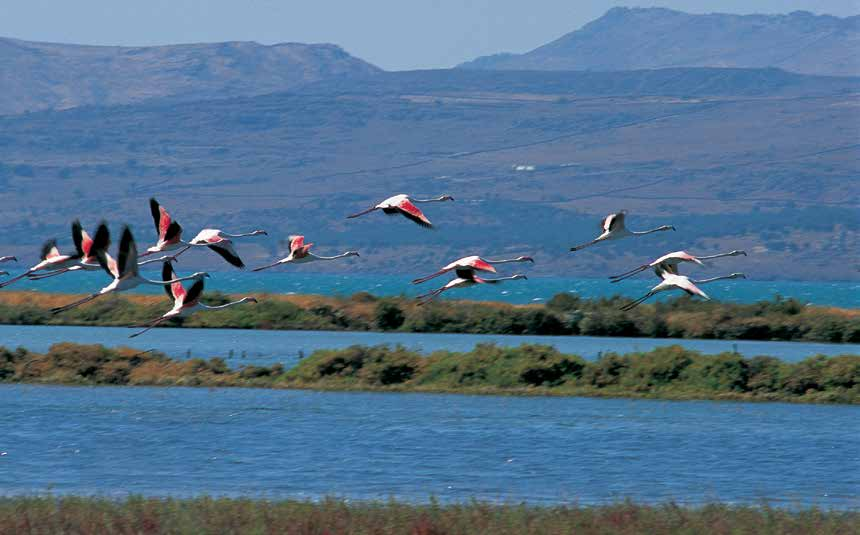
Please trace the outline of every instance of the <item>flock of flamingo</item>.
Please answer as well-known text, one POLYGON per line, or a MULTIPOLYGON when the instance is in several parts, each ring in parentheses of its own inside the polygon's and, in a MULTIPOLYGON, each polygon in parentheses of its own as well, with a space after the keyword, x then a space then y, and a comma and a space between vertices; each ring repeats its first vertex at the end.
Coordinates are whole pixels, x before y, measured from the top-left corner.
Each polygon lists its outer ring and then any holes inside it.
MULTIPOLYGON (((61 254, 54 239, 43 244, 39 262, 22 273, 1 283, 2 288, 24 278, 39 280, 76 271, 104 271, 110 279, 109 283, 98 291, 74 302, 52 309, 52 313, 61 313, 108 294, 126 291, 141 285, 162 285, 174 305, 169 311, 143 325, 143 329, 130 336, 135 337, 171 319, 186 316, 198 310, 221 309, 258 300, 251 296, 217 306, 210 306, 201 302, 206 271, 178 278, 172 265, 178 256, 192 248, 205 247, 219 255, 230 264, 239 268, 246 267, 233 245, 234 239, 268 234, 262 230, 231 235, 219 229, 203 229, 190 241, 182 240, 182 226, 153 198, 150 202, 150 209, 157 235, 156 243, 139 256, 134 238, 128 226, 123 227, 116 258, 109 254, 110 234, 107 224, 102 221, 92 238, 77 220, 72 223, 73 254, 61 254), (140 275, 139 266, 162 261, 162 280, 151 280, 140 275), (160 253, 160 257, 144 260, 139 258, 160 253), (186 291, 182 281, 194 281, 186 291)), ((747 254, 743 251, 735 251, 707 256, 695 256, 683 251, 672 252, 624 273, 609 277, 615 283, 652 268, 661 281, 643 296, 625 305, 621 310, 630 310, 657 293, 677 289, 706 299, 710 299, 697 285, 725 279, 745 278, 745 274, 739 273, 699 280, 694 280, 679 273, 678 266, 685 262, 702 265, 704 260, 747 254)), ((424 304, 446 291, 481 284, 493 284, 528 278, 523 273, 505 277, 485 278, 478 273, 496 273, 495 265, 535 261, 530 256, 493 260, 474 255, 455 260, 433 274, 413 280, 413 284, 419 284, 453 271, 455 277, 441 287, 419 296, 419 304, 424 304)), ((453 197, 445 195, 430 199, 417 199, 400 193, 347 218, 353 219, 378 210, 388 215, 401 215, 426 228, 432 228, 432 223, 416 205, 422 203, 453 201, 453 197)), ((574 252, 602 242, 676 229, 667 225, 644 231, 630 231, 625 226, 624 211, 607 215, 603 221, 601 234, 589 242, 570 248, 574 252)), ((305 243, 304 235, 289 236, 289 251, 288 256, 252 270, 259 271, 285 264, 335 260, 360 255, 355 250, 334 256, 321 256, 310 252, 313 243, 305 243)), ((0 256, 0 263, 18 260, 13 256, 0 256)))

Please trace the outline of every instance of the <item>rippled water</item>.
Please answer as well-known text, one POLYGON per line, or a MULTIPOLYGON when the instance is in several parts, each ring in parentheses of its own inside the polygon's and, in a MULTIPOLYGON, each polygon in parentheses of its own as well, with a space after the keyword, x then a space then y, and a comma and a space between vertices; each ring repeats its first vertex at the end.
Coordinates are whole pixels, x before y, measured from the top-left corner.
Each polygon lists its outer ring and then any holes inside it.
POLYGON ((494 343, 504 346, 517 346, 524 343, 548 344, 565 353, 577 354, 591 360, 608 351, 622 353, 651 350, 656 347, 677 344, 709 354, 734 351, 746 356, 765 355, 776 356, 787 361, 797 361, 813 355, 860 354, 860 344, 835 344, 791 342, 624 338, 573 336, 527 336, 452 334, 250 330, 170 328, 158 329, 134 339, 127 338, 134 330, 126 328, 55 326, 26 326, 0 325, 0 344, 9 347, 24 347, 37 352, 46 351, 53 343, 68 342, 134 347, 142 350, 155 349, 176 358, 220 356, 233 365, 283 363, 287 368, 296 364, 301 356, 306 356, 318 349, 333 349, 356 345, 398 344, 427 353, 438 350, 469 351, 478 343, 494 343))
MULTIPOLYGON (((443 278, 417 286, 409 283, 413 276, 312 274, 291 272, 268 272, 260 273, 232 271, 212 273, 212 278, 207 280, 207 288, 233 293, 261 292, 280 293, 307 293, 327 295, 350 295, 364 290, 377 295, 418 295, 444 283, 443 278)), ((542 302, 559 293, 570 292, 585 298, 606 297, 618 294, 636 298, 647 292, 655 283, 654 277, 642 277, 612 284, 606 279, 585 279, 534 277, 497 287, 479 286, 448 294, 446 298, 504 301, 514 303, 542 302)), ((845 307, 860 307, 860 281, 834 282, 764 281, 748 279, 723 281, 708 286, 708 293, 713 299, 730 302, 752 302, 771 299, 775 296, 794 297, 808 303, 845 307)), ((36 282, 22 282, 9 289, 35 289, 51 292, 82 293, 98 289, 106 283, 104 274, 90 272, 71 274, 36 282)), ((701 272, 703 278, 722 274, 714 267, 701 272)), ((159 293, 161 288, 144 286, 135 291, 159 293)), ((147 276, 158 279, 161 274, 151 271, 147 276)), ((667 294, 660 298, 672 297, 667 294)))
POLYGON ((667 402, 644 400, 355 393, 232 389, 0 386, 0 491, 5 494, 66 493, 121 496, 127 493, 181 496, 204 494, 309 499, 331 494, 352 499, 398 499, 422 501, 433 495, 444 501, 486 500, 540 503, 570 502, 599 503, 629 497, 646 503, 674 500, 688 504, 718 499, 732 503, 754 503, 765 500, 777 505, 811 505, 839 508, 860 507, 860 407, 720 402, 667 402))

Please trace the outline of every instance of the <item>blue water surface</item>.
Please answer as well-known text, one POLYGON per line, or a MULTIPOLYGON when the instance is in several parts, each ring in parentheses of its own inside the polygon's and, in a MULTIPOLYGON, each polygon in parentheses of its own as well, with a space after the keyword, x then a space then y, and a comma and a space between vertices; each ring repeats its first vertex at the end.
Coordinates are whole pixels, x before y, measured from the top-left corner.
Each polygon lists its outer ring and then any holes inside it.
POLYGON ((131 493, 158 496, 214 495, 312 499, 333 495, 353 499, 382 499, 464 501, 473 499, 540 504, 571 502, 593 504, 629 498, 642 502, 698 503, 715 500, 794 507, 857 508, 860 483, 860 408, 852 406, 566 398, 360 393, 232 389, 2 385, 0 391, 0 492, 7 495, 43 493, 121 496, 131 493))
MULTIPOLYGON (((247 293, 256 292, 295 294, 348 295, 360 292, 369 292, 376 295, 399 295, 416 296, 444 284, 448 278, 441 277, 421 285, 411 285, 412 276, 335 274, 320 274, 276 271, 257 273, 236 270, 211 273, 212 277, 206 281, 207 289, 233 293, 247 293)), ((500 301, 520 304, 546 301, 556 294, 568 292, 584 298, 608 297, 618 294, 629 297, 637 297, 646 293, 658 281, 652 276, 642 276, 613 284, 606 279, 564 278, 540 277, 535 276, 525 280, 513 281, 500 286, 478 286, 446 294, 444 298, 500 301)), ((777 295, 796 298, 805 303, 854 308, 860 307, 860 281, 829 282, 736 280, 717 281, 707 286, 707 292, 715 300, 744 303, 773 299, 777 295)), ((104 274, 95 272, 69 274, 40 281, 22 281, 8 289, 33 289, 46 292, 85 293, 97 290, 108 283, 104 274)), ((161 288, 152 286, 141 286, 134 292, 161 293, 161 288)), ((722 274, 713 268, 699 273, 703 278, 722 274)), ((160 279, 160 273, 152 271, 143 274, 153 279, 160 279)), ((670 298, 679 294, 663 294, 660 299, 670 298)))
POLYGON ((126 346, 142 350, 157 350, 177 359, 223 357, 231 366, 283 364, 287 368, 294 366, 300 359, 319 349, 336 349, 356 345, 399 345, 425 353, 441 350, 464 352, 472 350, 477 343, 492 343, 508 347, 531 343, 551 345, 563 353, 576 354, 588 359, 595 359, 607 352, 625 353, 643 351, 676 344, 708 354, 733 351, 748 357, 759 355, 775 356, 789 362, 795 362, 814 355, 860 354, 860 344, 829 344, 823 343, 639 338, 568 336, 496 335, 417 333, 240 330, 230 329, 159 328, 132 340, 127 337, 137 329, 116 327, 44 326, 0 325, 0 346, 26 348, 36 352, 45 352, 53 343, 68 342, 87 344, 101 344, 109 347, 126 346))

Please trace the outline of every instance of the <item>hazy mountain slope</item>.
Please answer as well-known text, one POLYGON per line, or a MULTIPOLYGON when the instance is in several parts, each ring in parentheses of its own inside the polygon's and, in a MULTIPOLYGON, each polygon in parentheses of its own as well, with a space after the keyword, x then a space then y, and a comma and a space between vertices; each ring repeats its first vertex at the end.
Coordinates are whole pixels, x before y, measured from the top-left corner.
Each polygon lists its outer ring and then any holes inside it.
MULTIPOLYGON (((43 238, 56 235, 68 242, 68 221, 80 216, 90 228, 102 217, 133 224, 142 242, 153 240, 146 199, 155 194, 192 233, 205 226, 242 230, 265 227, 276 237, 302 232, 325 253, 359 249, 362 271, 411 273, 472 251, 490 254, 525 251, 538 255, 535 273, 598 276, 666 251, 684 248, 704 252, 743 247, 755 253, 741 265, 756 277, 856 278, 858 258, 821 268, 820 254, 851 259, 860 244, 859 193, 856 186, 860 128, 856 78, 809 78, 768 70, 677 69, 670 73, 623 73, 622 78, 547 72, 533 78, 522 73, 422 72, 387 74, 360 82, 320 84, 307 91, 182 104, 151 103, 109 108, 83 108, 0 118, 0 210, 6 231, 0 238, 0 251, 32 258, 43 238), (439 228, 429 232, 409 222, 372 214, 354 221, 343 217, 398 192, 455 195, 456 202, 428 206, 427 213, 439 228), (680 230, 569 254, 566 248, 595 236, 601 215, 625 207, 633 229, 673 223, 680 230)), ((240 245, 251 265, 279 252, 277 241, 260 239, 240 245)), ((195 252, 183 258, 184 270, 213 256, 195 252)), ((295 269, 352 269, 344 263, 295 269)), ((742 261, 726 260, 720 269, 740 268, 742 261)))
POLYGON ((800 73, 830 75, 860 75, 860 16, 841 18, 798 11, 785 15, 770 15, 690 14, 663 8, 618 8, 610 10, 602 17, 541 47, 524 54, 502 54, 478 58, 460 67, 474 69, 539 70, 615 70, 648 69, 685 66, 737 67, 776 67, 800 73))
POLYGON ((348 54, 337 45, 289 43, 266 46, 251 42, 237 42, 139 47, 88 46, 32 42, 0 38, 0 115, 51 108, 62 109, 85 105, 111 105, 138 102, 154 98, 171 97, 184 100, 200 100, 206 98, 255 95, 285 90, 322 79, 340 76, 363 76, 379 72, 378 68, 348 54))

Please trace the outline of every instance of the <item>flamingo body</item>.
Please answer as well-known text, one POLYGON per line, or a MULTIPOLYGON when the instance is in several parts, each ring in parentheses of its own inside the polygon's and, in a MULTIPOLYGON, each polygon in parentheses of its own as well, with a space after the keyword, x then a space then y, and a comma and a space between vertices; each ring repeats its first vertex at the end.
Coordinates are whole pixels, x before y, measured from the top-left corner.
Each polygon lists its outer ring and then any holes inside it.
POLYGON ((368 209, 358 213, 348 216, 348 218, 355 218, 376 210, 380 210, 389 215, 401 215, 426 228, 431 228, 433 225, 420 209, 414 203, 420 203, 450 201, 454 200, 452 196, 448 195, 443 195, 437 198, 431 199, 414 199, 405 194, 399 194, 388 198, 368 209))
POLYGON ((569 251, 577 251, 595 244, 605 241, 609 241, 616 240, 631 236, 640 236, 656 232, 672 230, 674 231, 676 227, 669 225, 665 225, 652 229, 644 231, 632 231, 626 228, 625 223, 625 211, 611 214, 606 216, 601 224, 602 231, 600 235, 591 241, 577 246, 571 247, 569 251))
POLYGON ((361 256, 357 251, 348 251, 342 254, 333 256, 321 256, 309 252, 314 243, 305 243, 305 238, 301 235, 291 235, 289 238, 289 245, 290 251, 288 256, 270 264, 253 269, 253 271, 261 271, 269 268, 288 263, 301 264, 316 261, 328 261, 335 260, 352 256, 361 256))
POLYGON ((516 258, 499 260, 488 260, 476 255, 472 255, 458 259, 445 266, 440 270, 428 276, 412 280, 413 284, 418 284, 439 276, 454 270, 474 273, 478 271, 496 273, 496 270, 493 264, 499 264, 517 262, 534 262, 533 258, 528 256, 521 256, 516 258))

